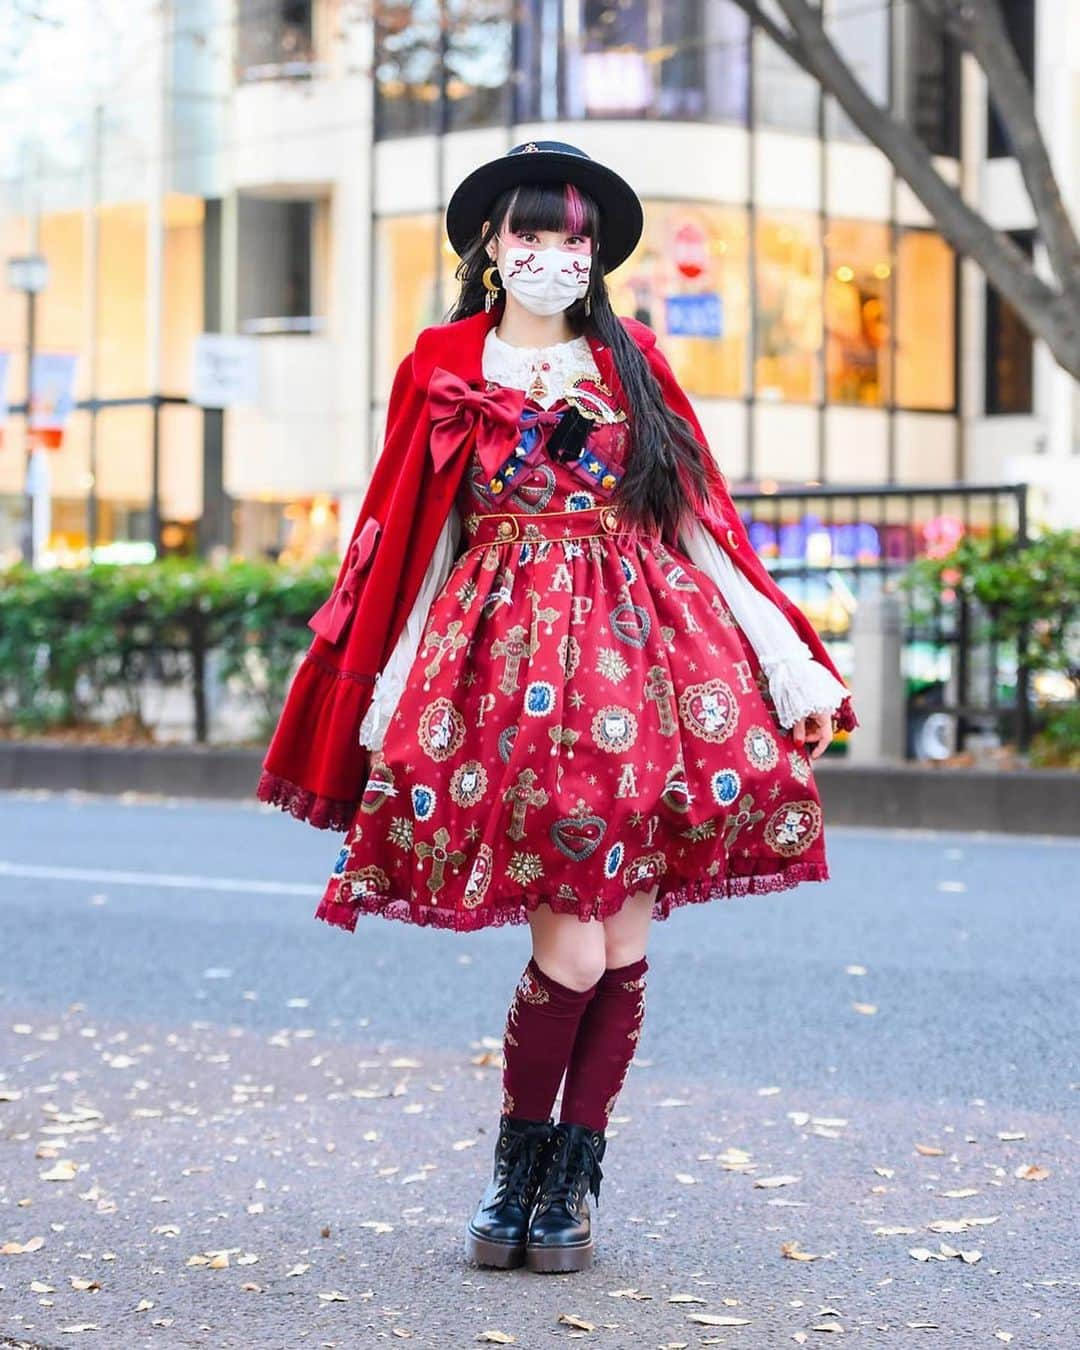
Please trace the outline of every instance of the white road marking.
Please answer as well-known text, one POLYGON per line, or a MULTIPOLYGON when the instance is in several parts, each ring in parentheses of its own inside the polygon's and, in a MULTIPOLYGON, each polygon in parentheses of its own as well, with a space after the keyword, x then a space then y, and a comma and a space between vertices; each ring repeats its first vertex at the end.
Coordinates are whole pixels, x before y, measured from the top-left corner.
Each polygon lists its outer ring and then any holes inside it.
POLYGON ((323 894, 324 886, 235 878, 94 869, 55 867, 16 863, 0 860, 0 875, 33 879, 101 882, 122 885, 150 885, 183 889, 268 894, 315 896, 323 894))

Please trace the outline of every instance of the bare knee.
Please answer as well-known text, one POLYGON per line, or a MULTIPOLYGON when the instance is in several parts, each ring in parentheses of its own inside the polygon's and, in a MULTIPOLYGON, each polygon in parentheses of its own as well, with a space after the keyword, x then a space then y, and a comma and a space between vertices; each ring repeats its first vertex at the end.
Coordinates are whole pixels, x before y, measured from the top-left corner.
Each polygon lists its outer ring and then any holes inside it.
POLYGON ((553 914, 543 905, 530 916, 533 940, 533 956, 540 969, 554 980, 578 991, 590 988, 600 979, 606 966, 604 925, 592 921, 585 923, 572 914, 553 914))
POLYGON ((658 887, 654 887, 646 892, 638 892, 627 900, 619 911, 604 922, 605 962, 607 968, 616 969, 640 960, 645 954, 650 930, 653 903, 658 887))
POLYGON ((534 949, 534 958, 542 971, 553 979, 577 991, 583 991, 595 985, 602 975, 606 966, 604 947, 600 946, 596 951, 573 952, 556 949, 534 949))

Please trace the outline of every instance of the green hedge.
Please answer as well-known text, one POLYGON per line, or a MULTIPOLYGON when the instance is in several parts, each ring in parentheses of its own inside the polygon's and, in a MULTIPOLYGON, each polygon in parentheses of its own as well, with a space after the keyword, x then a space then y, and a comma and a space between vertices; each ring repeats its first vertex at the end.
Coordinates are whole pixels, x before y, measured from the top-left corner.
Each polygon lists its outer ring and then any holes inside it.
POLYGON ((905 579, 917 617, 939 603, 953 603, 958 596, 975 602, 992 625, 994 637, 1016 642, 1019 658, 1033 671, 1056 672, 1071 681, 1072 702, 1044 706, 1040 711, 1041 728, 1031 747, 1032 763, 1080 769, 1080 530, 1048 531, 1021 545, 1009 536, 965 537, 947 556, 918 560, 905 579))
POLYGON ((190 690, 197 740, 207 740, 206 657, 212 648, 220 651, 221 675, 248 693, 259 708, 259 732, 268 734, 276 721, 298 654, 308 649, 313 635, 306 621, 332 590, 341 561, 331 554, 299 567, 233 559, 220 567, 180 557, 143 565, 99 565, 83 570, 58 569, 36 572, 22 564, 0 573, 0 722, 27 731, 87 724, 108 690, 120 694, 125 714, 143 734, 152 735, 143 706, 143 683, 148 677, 190 690))

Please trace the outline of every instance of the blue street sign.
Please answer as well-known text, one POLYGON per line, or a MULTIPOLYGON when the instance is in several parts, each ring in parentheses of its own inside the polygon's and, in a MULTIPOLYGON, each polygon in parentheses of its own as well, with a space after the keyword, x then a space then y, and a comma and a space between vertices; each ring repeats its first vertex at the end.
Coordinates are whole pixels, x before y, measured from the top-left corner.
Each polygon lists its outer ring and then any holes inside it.
POLYGON ((721 295, 711 292, 669 295, 665 301, 666 329, 668 336, 682 336, 720 338, 723 334, 723 305, 721 295))

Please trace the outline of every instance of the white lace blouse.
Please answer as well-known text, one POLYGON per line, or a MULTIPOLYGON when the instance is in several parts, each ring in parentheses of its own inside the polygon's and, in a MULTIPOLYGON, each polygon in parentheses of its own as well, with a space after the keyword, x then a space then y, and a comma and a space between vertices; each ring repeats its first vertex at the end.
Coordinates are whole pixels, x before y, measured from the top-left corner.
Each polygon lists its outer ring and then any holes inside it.
MULTIPOLYGON (((786 616, 745 577, 702 525, 681 532, 678 543, 689 560, 711 578, 754 649, 767 680, 780 725, 787 729, 812 711, 835 711, 849 692, 814 656, 786 616)), ((446 580, 456 558, 462 530, 460 515, 452 504, 406 624, 382 671, 377 675, 372 699, 359 731, 359 743, 371 749, 380 748, 417 653, 430 607, 446 580)), ((575 377, 599 374, 585 336, 539 348, 518 348, 503 341, 491 328, 485 340, 482 369, 485 378, 510 387, 529 390, 538 374, 548 392, 532 396, 543 407, 551 406, 575 377)))

